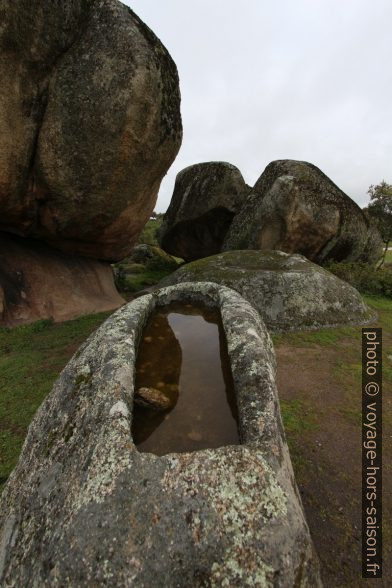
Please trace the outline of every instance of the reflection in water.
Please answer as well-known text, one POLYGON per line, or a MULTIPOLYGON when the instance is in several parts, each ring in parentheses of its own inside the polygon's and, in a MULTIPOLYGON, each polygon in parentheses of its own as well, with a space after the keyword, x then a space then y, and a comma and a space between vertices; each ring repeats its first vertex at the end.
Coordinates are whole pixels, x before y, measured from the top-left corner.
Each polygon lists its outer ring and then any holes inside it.
POLYGON ((225 337, 218 312, 210 309, 188 305, 171 304, 154 312, 145 328, 137 357, 135 390, 142 388, 154 388, 170 398, 172 408, 163 412, 135 405, 134 410, 132 432, 134 441, 140 451, 163 455, 167 453, 190 451, 238 443, 237 409, 225 337))

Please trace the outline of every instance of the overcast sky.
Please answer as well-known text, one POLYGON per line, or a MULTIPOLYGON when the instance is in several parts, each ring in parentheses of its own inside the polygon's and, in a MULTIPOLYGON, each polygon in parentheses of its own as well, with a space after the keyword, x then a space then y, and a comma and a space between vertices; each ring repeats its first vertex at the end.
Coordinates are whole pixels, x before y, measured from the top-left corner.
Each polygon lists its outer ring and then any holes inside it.
POLYGON ((252 186, 270 161, 283 158, 306 160, 318 166, 361 206, 367 204, 367 188, 383 179, 392 184, 392 0, 191 0, 127 0, 126 2, 158 36, 170 52, 179 70, 184 131, 183 143, 178 156, 162 183, 156 210, 165 211, 170 201, 176 174, 186 166, 203 161, 221 160, 230 162, 239 168, 248 184, 252 186))

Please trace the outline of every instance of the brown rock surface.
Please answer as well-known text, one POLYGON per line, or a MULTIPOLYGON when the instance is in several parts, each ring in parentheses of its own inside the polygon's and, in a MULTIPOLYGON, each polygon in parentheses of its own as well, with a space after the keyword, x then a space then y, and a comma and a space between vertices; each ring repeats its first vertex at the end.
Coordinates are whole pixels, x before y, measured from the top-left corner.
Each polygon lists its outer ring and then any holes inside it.
POLYGON ((135 393, 135 397, 134 401, 136 405, 146 408, 149 408, 158 411, 165 411, 173 407, 173 402, 165 393, 160 390, 153 388, 142 387, 137 389, 135 393))
POLYGON ((109 260, 120 259, 128 254, 154 206, 161 180, 177 154, 182 136, 177 69, 167 51, 147 26, 127 7, 116 0, 68 0, 60 3, 20 0, 0 0, 0 71, 2 83, 0 93, 0 229, 23 236, 38 238, 63 251, 109 260))
POLYGON ((225 162, 207 162, 190 166, 181 171, 177 176, 173 196, 169 207, 165 215, 164 220, 160 233, 160 242, 163 249, 173 255, 190 261, 208 256, 220 252, 223 241, 235 214, 244 202, 249 190, 239 170, 234 166, 225 162))
POLYGON ((288 160, 278 160, 269 164, 253 188, 245 204, 232 222, 223 246, 223 250, 259 249, 264 250, 278 249, 285 252, 302 254, 311 260, 320 263, 327 260, 345 261, 376 261, 381 251, 381 240, 377 230, 373 227, 357 204, 343 192, 317 167, 307 162, 288 160))
POLYGON ((112 268, 108 263, 66 254, 53 250, 46 245, 35 241, 11 236, 0 232, 0 326, 12 326, 51 317, 56 321, 68 320, 81 315, 115 309, 122 305, 124 301, 117 292, 114 284, 112 268))

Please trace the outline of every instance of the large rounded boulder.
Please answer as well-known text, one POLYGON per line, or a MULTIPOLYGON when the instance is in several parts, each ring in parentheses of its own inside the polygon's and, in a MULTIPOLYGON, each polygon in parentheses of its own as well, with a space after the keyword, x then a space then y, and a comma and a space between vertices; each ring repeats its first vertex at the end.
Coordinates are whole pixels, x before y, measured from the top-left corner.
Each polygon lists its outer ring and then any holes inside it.
POLYGON ((169 207, 166 213, 160 232, 160 243, 163 249, 173 255, 189 261, 205 257, 219 252, 226 234, 235 215, 244 202, 249 190, 239 170, 234 166, 225 162, 207 162, 190 166, 181 171, 177 176, 173 196, 169 207))
POLYGON ((161 181, 178 152, 182 135, 177 69, 169 54, 151 30, 127 7, 116 0, 69 0, 60 3, 1 0, 0 59, 1 84, 0 93, 0 229, 26 237, 38 238, 63 251, 111 261, 120 259, 129 253, 154 206, 161 181))
POLYGON ((121 260, 129 254, 154 206, 161 181, 178 152, 182 136, 179 84, 177 69, 168 52, 150 29, 126 6, 116 0, 66 0, 62 2, 15 0, 0 0, 0 70, 2 83, 0 89, 0 281, 1 304, 0 325, 51 317, 57 320, 102 309, 118 307, 123 301, 116 293, 109 261, 121 260))
POLYGON ((159 286, 164 286, 187 282, 211 281, 232 288, 241 294, 258 311, 270 332, 283 332, 295 330, 307 330, 344 325, 356 325, 365 324, 373 318, 373 314, 363 301, 358 291, 326 270, 299 255, 291 255, 278 251, 264 251, 245 250, 226 252, 184 265, 161 282, 159 286))
POLYGON ((382 242, 378 232, 355 202, 341 190, 317 167, 307 162, 288 160, 278 160, 269 164, 255 185, 246 202, 234 219, 223 244, 223 250, 255 249, 266 250, 272 249, 301 254, 318 263, 328 260, 343 261, 376 261, 380 254, 382 242))

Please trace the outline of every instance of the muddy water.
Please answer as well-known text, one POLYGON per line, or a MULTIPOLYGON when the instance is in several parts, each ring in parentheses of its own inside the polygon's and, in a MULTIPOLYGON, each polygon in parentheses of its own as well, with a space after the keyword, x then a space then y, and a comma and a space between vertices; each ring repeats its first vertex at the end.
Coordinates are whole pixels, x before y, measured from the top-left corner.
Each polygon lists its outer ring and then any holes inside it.
POLYGON ((134 405, 132 433, 134 441, 140 451, 162 455, 172 452, 191 451, 239 443, 237 424, 237 408, 225 338, 219 313, 209 309, 187 305, 173 304, 155 311, 144 330, 137 357, 135 390, 142 387, 154 388, 161 391, 170 398, 173 407, 163 412, 134 405))

